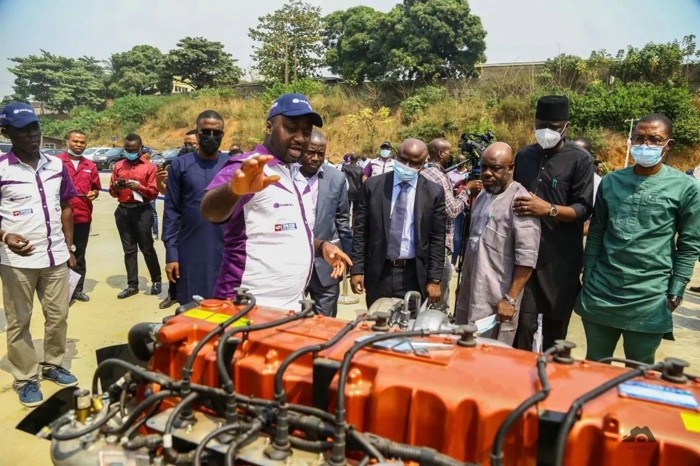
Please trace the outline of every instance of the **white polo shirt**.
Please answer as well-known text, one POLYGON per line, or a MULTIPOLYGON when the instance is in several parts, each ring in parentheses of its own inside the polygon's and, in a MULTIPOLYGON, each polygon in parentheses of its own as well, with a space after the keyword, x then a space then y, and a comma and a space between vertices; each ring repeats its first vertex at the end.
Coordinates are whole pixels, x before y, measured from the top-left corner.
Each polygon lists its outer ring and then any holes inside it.
POLYGON ((61 159, 41 153, 36 170, 29 165, 22 163, 12 151, 0 157, 0 227, 3 231, 22 235, 36 248, 31 256, 21 256, 10 251, 6 244, 0 244, 0 264, 14 267, 35 269, 51 267, 65 263, 69 258, 69 254, 63 233, 61 218, 62 211, 61 202, 67 202, 77 194, 61 159))
MULTIPOLYGON (((311 274, 314 256, 313 235, 304 207, 301 194, 287 165, 275 158, 264 167, 265 175, 280 175, 280 180, 255 194, 243 196, 236 205, 224 228, 224 248, 221 266, 214 292, 215 298, 231 298, 235 296, 234 289, 238 287, 246 287, 255 295, 257 304, 284 309, 301 310, 298 301, 302 299, 311 274)), ((206 189, 210 190, 230 182, 234 173, 245 159, 257 155, 271 155, 263 145, 258 145, 254 151, 232 157, 206 189)))

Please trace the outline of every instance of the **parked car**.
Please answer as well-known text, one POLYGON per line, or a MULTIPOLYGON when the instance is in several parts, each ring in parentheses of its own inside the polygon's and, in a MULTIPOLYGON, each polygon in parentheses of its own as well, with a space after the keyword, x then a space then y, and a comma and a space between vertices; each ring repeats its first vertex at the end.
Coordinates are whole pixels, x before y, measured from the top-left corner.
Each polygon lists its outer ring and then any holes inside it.
POLYGON ((89 147, 83 152, 82 156, 89 160, 93 160, 94 156, 99 155, 105 154, 105 153, 113 148, 110 147, 89 147))
POLYGON ((170 163, 179 155, 180 148, 173 149, 168 149, 159 154, 152 156, 151 162, 158 166, 162 166, 164 168, 170 165, 170 163))
POLYGON ((112 171, 117 162, 123 158, 123 148, 112 148, 102 154, 94 155, 92 160, 96 165, 99 170, 108 170, 112 171))
POLYGON ((12 144, 10 143, 6 143, 2 142, 1 144, 0 142, 0 154, 2 154, 6 153, 10 151, 12 147, 12 144))
POLYGON ((56 156, 66 151, 62 149, 48 149, 42 148, 41 150, 44 154, 56 156))

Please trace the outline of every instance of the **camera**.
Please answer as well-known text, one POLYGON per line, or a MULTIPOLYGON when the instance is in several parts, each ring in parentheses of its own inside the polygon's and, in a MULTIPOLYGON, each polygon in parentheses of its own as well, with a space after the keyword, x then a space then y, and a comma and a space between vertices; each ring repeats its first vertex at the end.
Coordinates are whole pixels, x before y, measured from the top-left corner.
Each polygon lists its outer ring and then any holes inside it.
POLYGON ((471 168, 468 180, 478 179, 480 176, 480 163, 479 163, 481 155, 486 148, 494 140, 495 136, 491 130, 489 130, 482 134, 470 133, 463 133, 460 137, 458 145, 462 154, 466 156, 471 168))

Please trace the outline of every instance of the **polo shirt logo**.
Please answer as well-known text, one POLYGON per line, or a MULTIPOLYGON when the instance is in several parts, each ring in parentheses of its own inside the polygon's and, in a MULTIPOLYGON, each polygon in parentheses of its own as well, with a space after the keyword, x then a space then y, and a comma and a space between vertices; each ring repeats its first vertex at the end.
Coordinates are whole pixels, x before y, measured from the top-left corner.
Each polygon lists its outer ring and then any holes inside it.
POLYGON ((287 207, 292 207, 295 205, 291 203, 274 203, 273 206, 274 208, 287 207))
POLYGON ((298 229, 296 223, 285 223, 283 224, 276 224, 275 227, 275 232, 294 230, 298 229))
POLYGON ((27 209, 22 209, 13 211, 12 213, 14 217, 22 216, 27 215, 33 214, 33 209, 29 208, 25 208, 27 209))
POLYGON ((8 199, 13 202, 23 201, 24 200, 31 199, 31 196, 29 195, 25 196, 11 197, 8 199))

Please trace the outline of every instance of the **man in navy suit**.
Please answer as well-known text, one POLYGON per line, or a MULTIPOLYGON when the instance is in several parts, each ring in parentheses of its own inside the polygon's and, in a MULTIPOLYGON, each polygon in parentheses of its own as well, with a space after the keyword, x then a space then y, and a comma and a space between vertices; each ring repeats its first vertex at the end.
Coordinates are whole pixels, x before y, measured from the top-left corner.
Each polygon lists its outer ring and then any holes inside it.
POLYGON ((351 280, 353 291, 358 294, 366 291, 366 299, 368 308, 378 299, 384 297, 403 298, 407 291, 417 291, 431 302, 437 302, 441 297, 440 286, 444 267, 446 222, 444 190, 438 184, 418 175, 428 156, 426 143, 417 139, 406 139, 401 143, 396 158, 393 171, 370 178, 363 185, 362 196, 353 227, 353 236, 351 280))
MULTIPOLYGON (((345 174, 333 167, 324 163, 327 143, 325 137, 318 131, 314 130, 311 136, 308 149, 301 158, 299 167, 295 174, 295 183, 302 197, 308 221, 316 239, 335 243, 340 242, 339 246, 349 254, 351 247, 352 235, 349 224, 349 205, 345 174)), ((335 317, 337 313, 337 303, 339 295, 339 280, 331 277, 332 267, 321 257, 315 257, 313 269, 306 291, 314 301, 318 312, 328 316, 335 317)))

